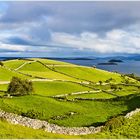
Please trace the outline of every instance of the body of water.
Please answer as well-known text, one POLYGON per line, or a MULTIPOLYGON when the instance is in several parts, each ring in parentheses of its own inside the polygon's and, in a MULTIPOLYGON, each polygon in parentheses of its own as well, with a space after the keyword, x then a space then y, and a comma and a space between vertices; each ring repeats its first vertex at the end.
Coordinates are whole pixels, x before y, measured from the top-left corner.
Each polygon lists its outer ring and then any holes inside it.
POLYGON ((127 73, 133 73, 137 75, 138 76, 140 76, 140 61, 130 60, 122 60, 124 61, 120 63, 116 63, 119 65, 98 65, 98 63, 103 63, 109 61, 106 59, 97 59, 93 60, 62 60, 62 61, 71 63, 85 66, 91 66, 95 65, 96 67, 104 70, 113 71, 117 71, 117 72, 126 74, 127 73))

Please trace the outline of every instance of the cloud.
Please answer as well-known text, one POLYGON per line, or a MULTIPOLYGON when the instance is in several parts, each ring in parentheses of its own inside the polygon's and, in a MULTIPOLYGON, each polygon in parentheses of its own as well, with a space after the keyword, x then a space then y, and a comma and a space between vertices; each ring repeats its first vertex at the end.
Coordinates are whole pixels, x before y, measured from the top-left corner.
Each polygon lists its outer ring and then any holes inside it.
POLYGON ((56 32, 62 32, 77 33, 85 31, 100 32, 111 30, 114 28, 123 28, 139 21, 140 21, 139 9, 140 7, 140 2, 97 2, 93 1, 85 2, 64 2, 66 1, 60 2, 46 2, 21 2, 16 1, 18 2, 7 2, 8 7, 1 18, 0 17, 0 22, 8 24, 8 23, 13 24, 22 24, 20 25, 27 23, 39 23, 43 22, 45 23, 47 28, 56 32))
POLYGON ((0 52, 25 52, 27 48, 27 46, 17 45, 12 45, 0 43, 0 52))
POLYGON ((66 33, 53 33, 52 36, 52 41, 56 44, 63 45, 68 47, 72 47, 76 48, 80 50, 89 50, 93 52, 105 54, 116 53, 140 53, 140 35, 135 34, 137 33, 130 33, 123 30, 113 30, 108 32, 107 32, 105 36, 103 37, 98 36, 96 33, 88 32, 84 32, 80 34, 80 36, 68 34, 66 33), (133 36, 131 35, 133 34, 133 36))
POLYGON ((0 52, 9 51, 13 52, 14 51, 21 52, 25 54, 30 53, 39 53, 45 55, 62 55, 98 54, 133 53, 140 53, 140 34, 139 30, 140 26, 140 16, 139 12, 140 6, 140 2, 108 2, 98 2, 94 1, 82 2, 75 2, 71 1, 67 2, 63 1, 59 2, 53 1, 36 2, 18 1, 11 1, 9 2, 0 2, 0 43, 0 52))

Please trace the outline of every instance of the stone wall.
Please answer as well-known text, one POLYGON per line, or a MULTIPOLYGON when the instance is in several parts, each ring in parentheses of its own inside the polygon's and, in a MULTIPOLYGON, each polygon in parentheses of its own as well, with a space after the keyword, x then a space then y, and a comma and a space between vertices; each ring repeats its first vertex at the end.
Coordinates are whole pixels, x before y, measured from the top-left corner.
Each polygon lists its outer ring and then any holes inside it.
POLYGON ((140 108, 136 108, 136 109, 126 114, 125 118, 130 118, 137 113, 140 112, 140 108))
MULTIPOLYGON (((46 121, 39 120, 37 119, 33 119, 26 117, 25 117, 11 113, 6 112, 2 110, 0 110, 0 118, 2 118, 13 124, 17 124, 28 127, 35 129, 42 129, 48 132, 61 134, 70 135, 83 135, 92 134, 100 132, 103 126, 95 127, 91 126, 93 127, 66 127, 60 126, 53 124, 51 124, 46 121)), ((135 114, 139 112, 140 112, 140 109, 138 108, 126 114, 125 118, 130 118, 135 114)))
POLYGON ((26 117, 21 116, 11 113, 10 113, 0 110, 0 118, 3 118, 9 122, 13 124, 19 124, 23 126, 29 127, 35 129, 43 129, 48 132, 55 133, 63 134, 68 135, 83 135, 96 133, 101 131, 102 126, 98 127, 66 127, 60 126, 53 124, 51 124, 46 121, 36 120, 38 119, 33 119, 26 117))

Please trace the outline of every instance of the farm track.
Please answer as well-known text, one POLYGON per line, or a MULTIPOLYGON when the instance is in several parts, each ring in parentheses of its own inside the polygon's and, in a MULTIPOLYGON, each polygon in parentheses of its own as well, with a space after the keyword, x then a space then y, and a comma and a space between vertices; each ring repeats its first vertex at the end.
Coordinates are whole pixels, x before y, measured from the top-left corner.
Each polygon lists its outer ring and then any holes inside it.
POLYGON ((16 72, 18 70, 27 64, 29 64, 37 61, 30 61, 28 62, 29 61, 25 62, 18 67, 19 68, 14 69, 16 72))

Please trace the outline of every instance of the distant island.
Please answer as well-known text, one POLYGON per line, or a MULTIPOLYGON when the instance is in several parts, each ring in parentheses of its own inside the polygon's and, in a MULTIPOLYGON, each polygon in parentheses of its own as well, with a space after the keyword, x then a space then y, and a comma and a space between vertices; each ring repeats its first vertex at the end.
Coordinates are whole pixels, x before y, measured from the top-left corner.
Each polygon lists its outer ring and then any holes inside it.
POLYGON ((117 62, 121 63, 119 62, 124 62, 122 60, 116 59, 112 59, 108 61, 110 63, 117 62))

